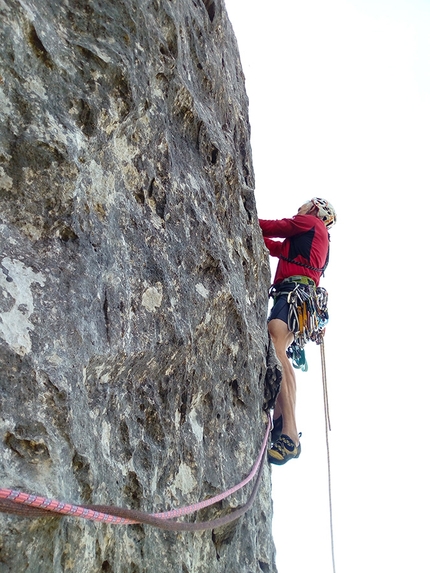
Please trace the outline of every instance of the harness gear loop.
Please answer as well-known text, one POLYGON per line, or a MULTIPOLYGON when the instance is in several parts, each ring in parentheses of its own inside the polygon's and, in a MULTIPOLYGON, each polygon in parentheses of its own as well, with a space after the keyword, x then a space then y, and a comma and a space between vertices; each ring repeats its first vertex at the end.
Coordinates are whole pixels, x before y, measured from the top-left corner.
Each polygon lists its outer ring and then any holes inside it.
POLYGON ((307 342, 310 340, 320 344, 324 335, 325 327, 329 319, 327 306, 328 296, 327 291, 322 287, 316 287, 315 282, 310 278, 305 276, 295 275, 286 279, 279 283, 272 285, 269 291, 269 296, 273 298, 275 305, 279 297, 285 296, 289 306, 288 311, 287 324, 289 329, 294 335, 294 340, 289 349, 293 346, 292 352, 295 352, 294 346, 302 350, 307 342))

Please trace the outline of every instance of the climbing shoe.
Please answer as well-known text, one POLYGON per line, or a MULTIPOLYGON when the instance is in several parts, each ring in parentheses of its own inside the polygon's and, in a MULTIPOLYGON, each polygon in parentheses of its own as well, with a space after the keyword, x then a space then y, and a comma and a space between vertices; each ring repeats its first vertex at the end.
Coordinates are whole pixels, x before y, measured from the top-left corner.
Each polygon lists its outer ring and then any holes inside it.
POLYGON ((283 421, 282 415, 281 415, 275 420, 273 420, 273 427, 271 433, 271 442, 272 444, 276 442, 280 437, 282 433, 283 421))
MULTIPOLYGON (((291 459, 298 458, 301 452, 301 447, 300 443, 296 446, 289 436, 282 434, 281 435, 268 451, 268 456, 269 462, 278 465, 282 465, 291 459)), ((299 438, 301 435, 299 433, 299 438)))

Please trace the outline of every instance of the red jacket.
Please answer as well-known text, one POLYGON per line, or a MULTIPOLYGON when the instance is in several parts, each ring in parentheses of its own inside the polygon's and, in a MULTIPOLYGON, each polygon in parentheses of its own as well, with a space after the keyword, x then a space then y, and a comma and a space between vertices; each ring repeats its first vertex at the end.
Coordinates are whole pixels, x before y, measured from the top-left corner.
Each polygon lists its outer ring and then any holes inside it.
POLYGON ((292 259, 318 269, 322 269, 326 262, 329 246, 329 235, 324 223, 318 218, 312 215, 297 215, 290 219, 272 220, 259 220, 265 242, 271 256, 279 258, 274 280, 274 284, 294 275, 300 275, 310 277, 318 286, 321 273, 317 270, 312 270, 284 260, 280 256, 292 259), (283 241, 275 241, 271 238, 283 238, 283 241))

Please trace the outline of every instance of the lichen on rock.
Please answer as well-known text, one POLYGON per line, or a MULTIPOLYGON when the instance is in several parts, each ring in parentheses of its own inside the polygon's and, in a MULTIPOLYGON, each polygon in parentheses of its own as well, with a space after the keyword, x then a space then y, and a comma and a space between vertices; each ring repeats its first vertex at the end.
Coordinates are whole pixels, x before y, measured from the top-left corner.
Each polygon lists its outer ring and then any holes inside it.
MULTIPOLYGON (((235 485, 249 473, 261 444, 266 422, 263 407, 274 393, 265 388, 267 365, 266 299, 269 270, 255 209, 247 98, 236 42, 222 0, 73 0, 0 0, 0 231, 0 485, 77 503, 106 504, 157 512, 199 501, 235 485)), ((146 526, 112 526, 68 518, 26 518, 1 514, 0 570, 53 573, 75 571, 200 573, 204 572, 255 573, 275 571, 271 523, 270 470, 266 466, 257 502, 243 518, 227 527, 200 533, 173 533, 146 526)), ((249 487, 200 514, 197 519, 219 516, 246 502, 249 487)), ((269 368, 271 385, 277 378, 269 368)))

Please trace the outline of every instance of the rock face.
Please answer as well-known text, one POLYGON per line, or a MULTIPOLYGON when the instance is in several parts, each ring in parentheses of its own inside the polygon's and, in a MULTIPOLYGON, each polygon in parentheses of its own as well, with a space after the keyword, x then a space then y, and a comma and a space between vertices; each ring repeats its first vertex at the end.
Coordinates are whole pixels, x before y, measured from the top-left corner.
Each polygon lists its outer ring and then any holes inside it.
MULTIPOLYGON (((249 473, 261 444, 266 426, 264 407, 267 344, 266 317, 269 270, 255 210, 246 92, 235 38, 221 0, 1 0, 0 132, 0 487, 11 488, 76 503, 107 504, 156 512, 196 502, 232 487, 249 473)), ((214 573, 269 573, 275 571, 271 524, 270 469, 265 467, 261 489, 253 508, 233 525, 199 533, 166 532, 149 526, 114 526, 70 518, 27 518, 0 513, 0 572, 214 573)), ((213 518, 244 504, 251 490, 249 486, 191 520, 213 518)))

